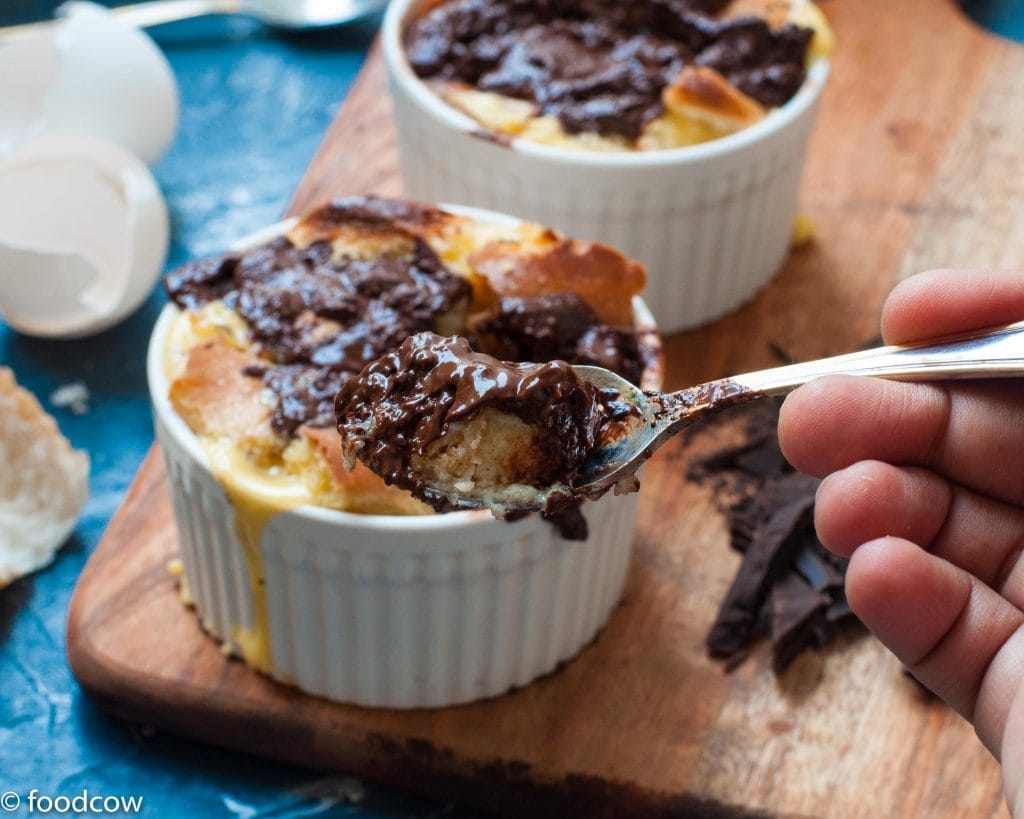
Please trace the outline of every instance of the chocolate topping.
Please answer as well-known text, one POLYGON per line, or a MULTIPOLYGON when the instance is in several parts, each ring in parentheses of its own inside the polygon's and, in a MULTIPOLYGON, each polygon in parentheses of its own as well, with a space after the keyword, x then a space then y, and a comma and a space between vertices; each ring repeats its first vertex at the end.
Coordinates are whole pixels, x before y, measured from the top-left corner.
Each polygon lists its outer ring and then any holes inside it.
POLYGON ((634 384, 639 384, 643 370, 642 358, 636 333, 602 324, 589 306, 575 294, 559 294, 530 298, 503 298, 494 312, 477 323, 475 327, 479 348, 499 358, 507 360, 542 361, 561 359, 576 364, 586 364, 604 367, 618 373, 634 384))
MULTIPOLYGON (((449 270, 413 229, 439 217, 440 211, 408 201, 363 197, 343 200, 319 209, 310 217, 326 230, 352 225, 357 234, 397 239, 408 252, 371 258, 334 257, 330 242, 321 240, 300 248, 283 236, 245 253, 231 253, 192 262, 169 273, 164 282, 174 302, 191 310, 218 299, 244 317, 268 366, 247 368, 246 375, 261 379, 277 400, 271 424, 277 432, 293 436, 300 425, 327 426, 335 424, 334 399, 342 384, 380 356, 394 350, 410 335, 438 329, 438 319, 467 304, 471 287, 463 277, 449 270)), ((496 311, 482 319, 477 348, 506 359, 545 361, 558 358, 610 367, 631 380, 638 381, 643 360, 635 332, 607 327, 576 295, 504 300, 496 311)))
MULTIPOLYGON (((229 254, 193 262, 167 275, 165 282, 172 299, 183 308, 196 308, 219 298, 247 320, 252 336, 272 362, 283 365, 248 374, 260 377, 279 400, 272 421, 275 430, 291 436, 299 425, 326 426, 334 424, 333 399, 343 381, 417 331, 436 329, 438 317, 468 302, 471 288, 464 278, 448 270, 425 242, 409 233, 409 253, 367 259, 344 256, 333 259, 331 244, 322 240, 300 249, 284 236, 243 254, 229 254)), ((401 237, 403 231, 390 220, 421 218, 411 205, 372 198, 357 198, 336 203, 320 211, 320 219, 335 225, 350 221, 363 224, 385 222, 387 229, 401 237)))
POLYGON ((806 52, 814 32, 788 23, 773 31, 764 19, 750 17, 722 21, 709 18, 727 4, 722 0, 487 0, 448 0, 433 9, 409 26, 405 41, 410 64, 420 77, 462 81, 479 89, 535 102, 541 113, 555 115, 569 133, 594 132, 637 139, 646 124, 663 113, 662 92, 687 64, 715 68, 740 90, 769 108, 780 105, 795 95, 804 81, 806 52))
POLYGON ((465 339, 422 333, 408 338, 397 350, 368 365, 358 378, 348 381, 337 396, 337 413, 343 436, 387 482, 418 489, 418 478, 410 472, 409 455, 423 455, 432 442, 438 440, 453 421, 470 419, 487 406, 515 415, 531 426, 540 426, 550 432, 547 449, 538 456, 537 479, 545 485, 570 481, 594 445, 602 416, 595 412, 595 392, 588 382, 582 381, 564 360, 535 364, 508 363, 473 351, 465 339))

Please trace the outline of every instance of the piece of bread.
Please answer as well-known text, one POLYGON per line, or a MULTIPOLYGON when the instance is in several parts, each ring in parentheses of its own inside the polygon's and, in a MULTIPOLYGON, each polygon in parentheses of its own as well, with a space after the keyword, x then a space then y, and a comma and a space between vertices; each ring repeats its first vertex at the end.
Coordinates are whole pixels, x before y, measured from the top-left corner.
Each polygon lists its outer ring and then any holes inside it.
POLYGON ((191 348, 184 371, 171 384, 169 399, 177 412, 197 435, 232 439, 247 452, 266 457, 283 449, 284 443, 275 436, 270 425, 272 408, 262 400, 263 387, 259 379, 244 375, 245 368, 259 364, 259 359, 251 353, 239 351, 221 340, 212 340, 191 348))
POLYGON ((87 500, 89 460, 84 452, 74 450, 60 432, 54 419, 46 413, 32 394, 17 385, 11 369, 0 367, 0 470, 0 588, 20 577, 46 566, 71 533, 87 500))
POLYGON ((698 66, 687 66, 677 76, 673 83, 663 90, 662 98, 667 111, 680 117, 705 123, 722 134, 732 133, 750 126, 764 117, 767 111, 762 105, 736 88, 721 74, 713 68, 698 66))
POLYGON ((474 252, 469 259, 473 268, 499 297, 527 297, 564 292, 575 292, 596 314, 602 321, 612 326, 627 327, 632 324, 632 298, 642 290, 646 282, 646 274, 642 265, 631 261, 614 249, 604 245, 567 239, 552 230, 527 226, 521 239, 492 242, 474 252))

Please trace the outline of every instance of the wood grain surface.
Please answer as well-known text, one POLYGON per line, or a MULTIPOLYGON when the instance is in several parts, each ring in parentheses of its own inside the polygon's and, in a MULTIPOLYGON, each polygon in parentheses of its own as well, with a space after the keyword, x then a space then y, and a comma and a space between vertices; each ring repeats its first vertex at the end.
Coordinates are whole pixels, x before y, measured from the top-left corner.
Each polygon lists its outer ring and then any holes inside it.
MULTIPOLYGON (((348 707, 301 695, 226 659, 180 602, 165 564, 178 550, 161 457, 154 448, 82 576, 71 604, 67 645, 74 674, 104 707, 122 716, 251 753, 342 771, 514 815, 768 815, 822 817, 1006 817, 997 767, 966 723, 902 675, 899 665, 875 640, 853 628, 823 654, 806 655, 777 679, 763 650, 730 675, 704 655, 703 639, 737 563, 709 493, 683 479, 688 454, 707 444, 708 435, 666 445, 646 469, 634 558, 623 600, 596 641, 558 672, 500 699, 451 709, 399 712, 348 707)), ((799 360, 852 350, 877 334, 879 308, 895 281, 932 266, 1021 266, 1024 253, 1024 178, 1017 161, 1024 118, 1024 51, 976 29, 947 0, 825 0, 821 4, 837 32, 838 50, 807 167, 801 207, 817 225, 816 241, 795 253, 772 284, 748 306, 715 324, 668 340, 668 387, 776 364, 780 353, 799 360)), ((381 56, 375 51, 294 197, 293 213, 343 193, 399 193, 396 150, 381 56)))

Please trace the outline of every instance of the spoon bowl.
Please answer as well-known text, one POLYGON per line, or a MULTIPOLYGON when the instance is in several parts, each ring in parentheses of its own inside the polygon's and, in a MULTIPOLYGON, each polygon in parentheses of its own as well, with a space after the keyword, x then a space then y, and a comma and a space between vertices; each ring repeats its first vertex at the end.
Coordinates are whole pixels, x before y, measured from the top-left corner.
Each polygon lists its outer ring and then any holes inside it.
POLYGON ((386 5, 387 0, 239 0, 239 13, 248 14, 271 26, 296 30, 336 26, 362 18, 378 11, 386 5))
POLYGON ((599 367, 577 364, 573 369, 583 379, 589 382, 612 403, 629 410, 604 438, 599 447, 592 451, 573 484, 573 489, 583 494, 598 494, 637 470, 653 452, 675 434, 705 415, 763 395, 735 381, 724 379, 673 393, 647 393, 615 373, 599 367))

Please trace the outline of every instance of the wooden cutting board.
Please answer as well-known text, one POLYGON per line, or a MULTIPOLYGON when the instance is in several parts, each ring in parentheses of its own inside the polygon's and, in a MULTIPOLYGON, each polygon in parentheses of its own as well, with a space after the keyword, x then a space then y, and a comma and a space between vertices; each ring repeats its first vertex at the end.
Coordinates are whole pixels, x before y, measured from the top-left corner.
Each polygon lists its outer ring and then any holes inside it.
MULTIPOLYGON (((85 689, 113 713, 228 747, 320 768, 333 769, 513 815, 771 815, 829 817, 1005 816, 997 767, 966 723, 901 675, 898 663, 870 637, 853 631, 824 653, 806 656, 776 679, 763 650, 730 675, 704 655, 703 639, 737 563, 708 492, 683 480, 688 448, 699 444, 667 445, 645 472, 635 555, 623 601, 595 643, 558 672, 520 691, 483 703, 435 711, 397 712, 340 706, 279 686, 224 657, 180 602, 165 564, 178 550, 160 453, 154 448, 78 583, 69 611, 68 648, 72 668, 85 689)), ((817 223, 817 240, 794 254, 776 280, 751 305, 709 327, 668 340, 670 388, 777 363, 778 349, 798 360, 849 351, 875 335, 880 305, 896 280, 930 266, 1024 266, 1024 175, 1019 171, 1024 113, 1024 51, 970 26, 950 0, 825 0, 822 5, 838 33, 838 52, 807 167, 802 208, 817 223)), ((294 198, 292 213, 347 192, 398 193, 397 159, 381 56, 375 50, 294 198)))

